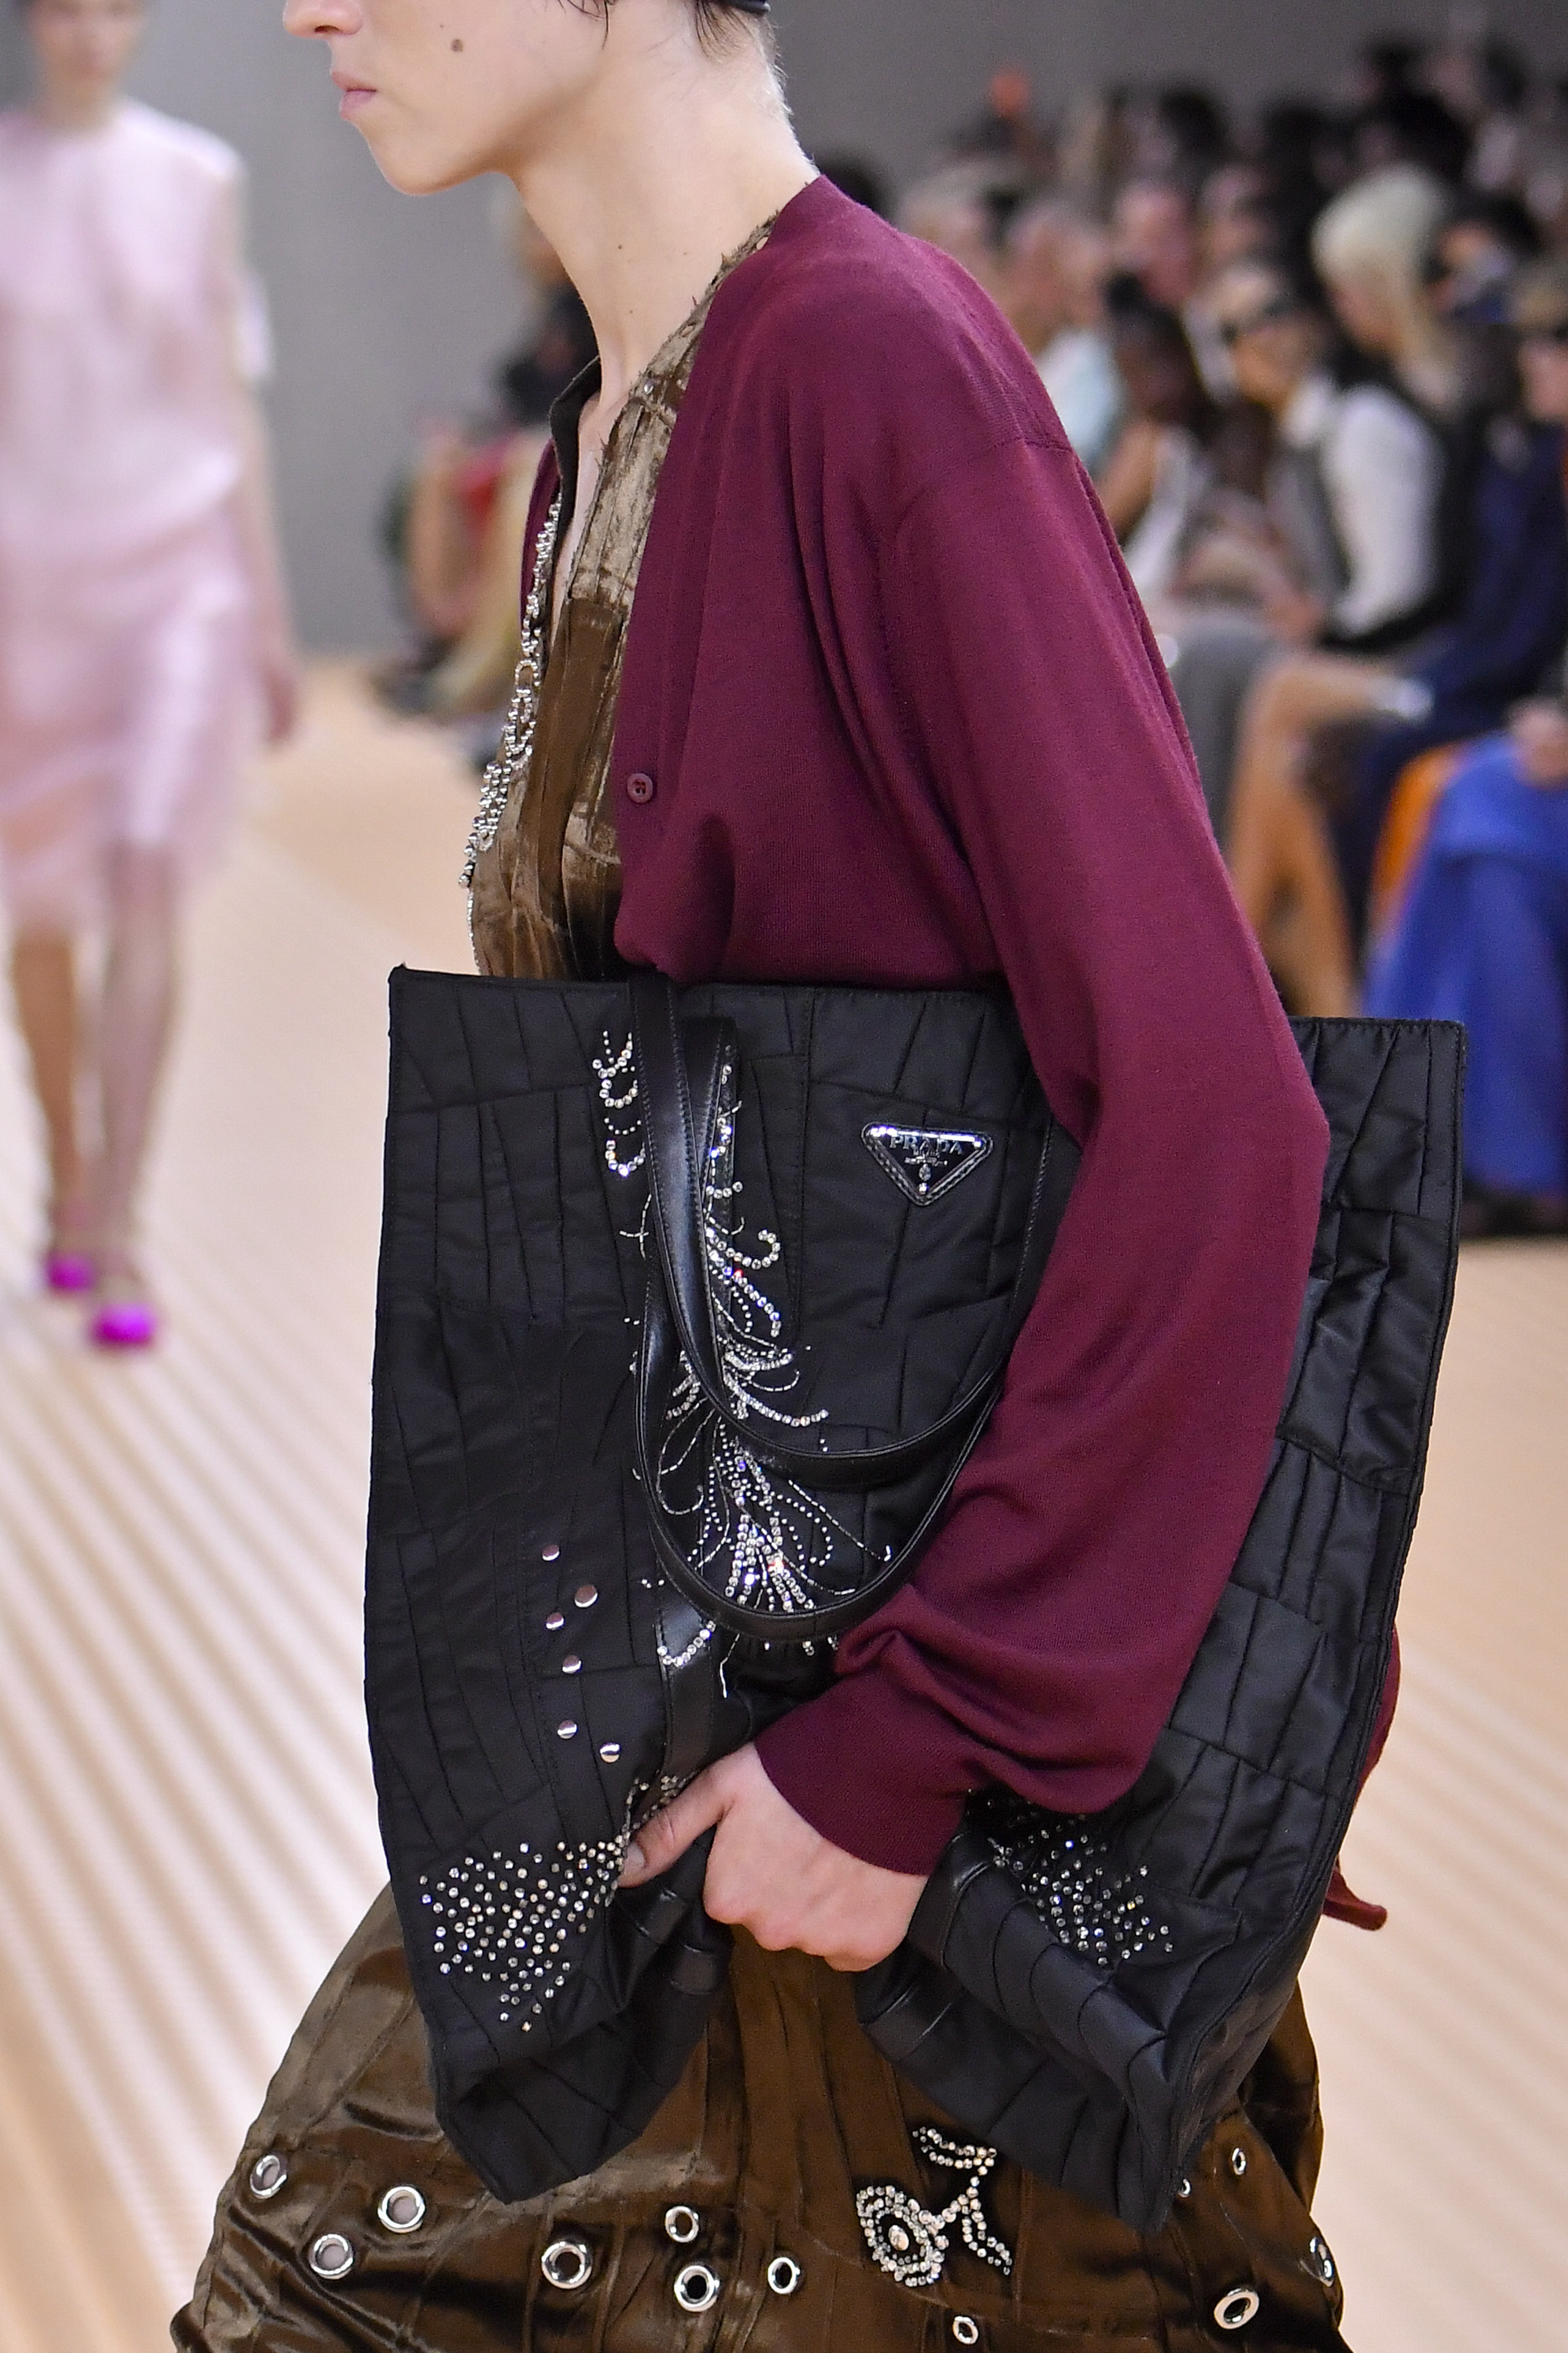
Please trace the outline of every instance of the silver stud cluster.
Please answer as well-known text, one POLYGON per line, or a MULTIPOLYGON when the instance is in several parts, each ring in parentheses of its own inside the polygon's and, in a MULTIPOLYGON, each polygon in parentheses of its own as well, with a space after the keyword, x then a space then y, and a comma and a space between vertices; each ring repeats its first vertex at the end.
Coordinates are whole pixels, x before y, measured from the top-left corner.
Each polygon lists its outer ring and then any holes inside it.
POLYGON ((950 2248, 952 2226, 956 2222, 962 2241, 969 2252, 1005 2276, 1012 2274, 1014 2257, 1005 2242, 991 2229, 984 2211, 980 2187, 999 2162, 996 2149, 954 2142, 932 2126, 917 2126, 912 2137, 917 2150, 930 2167, 970 2176, 963 2189, 941 2212, 925 2209, 913 2196, 892 2184, 873 2184, 858 2192, 855 2206, 872 2262, 903 2286, 912 2289, 930 2287, 942 2279, 950 2248))
POLYGON ((546 656, 546 607, 552 587, 563 508, 563 494, 558 492, 537 538, 530 592, 523 611, 521 653, 507 723, 494 758, 485 774, 461 875, 463 886, 471 891, 479 857, 494 845, 514 784, 526 776, 531 760, 546 656))
POLYGON ((1171 1930, 1149 1909, 1148 1866, 1126 1867, 1087 1819, 1043 1814, 1022 1804, 1002 1800, 985 1825, 994 1858, 1020 1884, 1027 1899, 1064 1945, 1107 1972, 1148 1952, 1172 1953, 1171 1930))
POLYGON ((461 1975, 492 1989, 500 2024, 517 2022, 529 2033, 565 1983, 574 1966, 573 1940, 585 1936, 605 1907, 621 1876, 629 1841, 624 1834, 587 1844, 559 1842, 552 1855, 524 1843, 516 1854, 466 1855, 437 1878, 421 1878, 422 1904, 430 1912, 432 1953, 443 1975, 461 1975))

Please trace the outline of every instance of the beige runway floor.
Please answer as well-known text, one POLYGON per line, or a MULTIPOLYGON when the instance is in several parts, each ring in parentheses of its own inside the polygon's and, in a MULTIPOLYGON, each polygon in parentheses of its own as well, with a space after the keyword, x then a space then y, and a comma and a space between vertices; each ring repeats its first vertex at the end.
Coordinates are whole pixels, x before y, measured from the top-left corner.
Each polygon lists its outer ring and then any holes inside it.
MULTIPOLYGON (((35 1294, 37 1150, 13 1045, 0 1029, 0 2353, 154 2353, 200 2252, 215 2192, 302 2003, 382 1876, 359 1706, 358 1608, 388 967, 467 963, 458 864, 473 788, 435 737, 375 719, 341 672, 319 680, 306 735, 266 776, 242 841, 195 920, 184 1030, 155 1173, 150 1240, 170 1317, 167 1344, 144 1363, 94 1362, 71 1311, 35 1294)), ((1349 2283, 1348 2338, 1361 2353, 1539 2353, 1568 2342, 1568 2039, 1563 2022, 1568 1928, 1568 1250, 1504 1248, 1466 1257, 1422 1528, 1406 1592, 1406 1691, 1394 1741, 1352 1834, 1351 1878, 1394 1912, 1383 1936, 1326 1927, 1310 1965, 1309 1994, 1322 2054, 1330 2153, 1319 2214, 1349 2283)))

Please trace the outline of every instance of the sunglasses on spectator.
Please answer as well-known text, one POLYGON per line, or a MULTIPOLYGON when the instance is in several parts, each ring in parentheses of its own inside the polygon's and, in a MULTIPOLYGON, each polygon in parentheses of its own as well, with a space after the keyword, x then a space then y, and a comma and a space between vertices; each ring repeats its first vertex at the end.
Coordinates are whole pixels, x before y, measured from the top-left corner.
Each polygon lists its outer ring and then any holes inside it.
POLYGON ((1299 314, 1300 306, 1293 298, 1282 293, 1243 318, 1216 321, 1217 332, 1221 341, 1228 349, 1244 337, 1299 314))

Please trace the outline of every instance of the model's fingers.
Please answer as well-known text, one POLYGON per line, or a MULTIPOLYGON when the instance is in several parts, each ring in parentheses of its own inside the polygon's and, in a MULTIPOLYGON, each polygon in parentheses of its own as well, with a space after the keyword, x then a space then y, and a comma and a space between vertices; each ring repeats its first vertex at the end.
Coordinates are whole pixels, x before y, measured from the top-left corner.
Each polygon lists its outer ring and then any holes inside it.
POLYGON ((726 1809, 726 1800, 715 1769, 700 1775, 674 1802, 642 1826, 627 1852, 619 1883, 634 1887, 669 1870, 697 1840, 720 1821, 726 1809))

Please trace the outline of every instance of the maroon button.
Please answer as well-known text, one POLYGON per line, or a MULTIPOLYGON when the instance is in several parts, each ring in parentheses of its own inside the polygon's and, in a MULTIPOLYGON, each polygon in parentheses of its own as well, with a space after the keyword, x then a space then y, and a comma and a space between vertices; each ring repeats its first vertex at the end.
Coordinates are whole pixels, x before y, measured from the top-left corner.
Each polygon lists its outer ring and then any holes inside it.
POLYGON ((647 772, 637 772, 629 776, 626 787, 628 799, 637 805, 642 806, 651 802, 655 797, 656 786, 654 778, 647 772))

